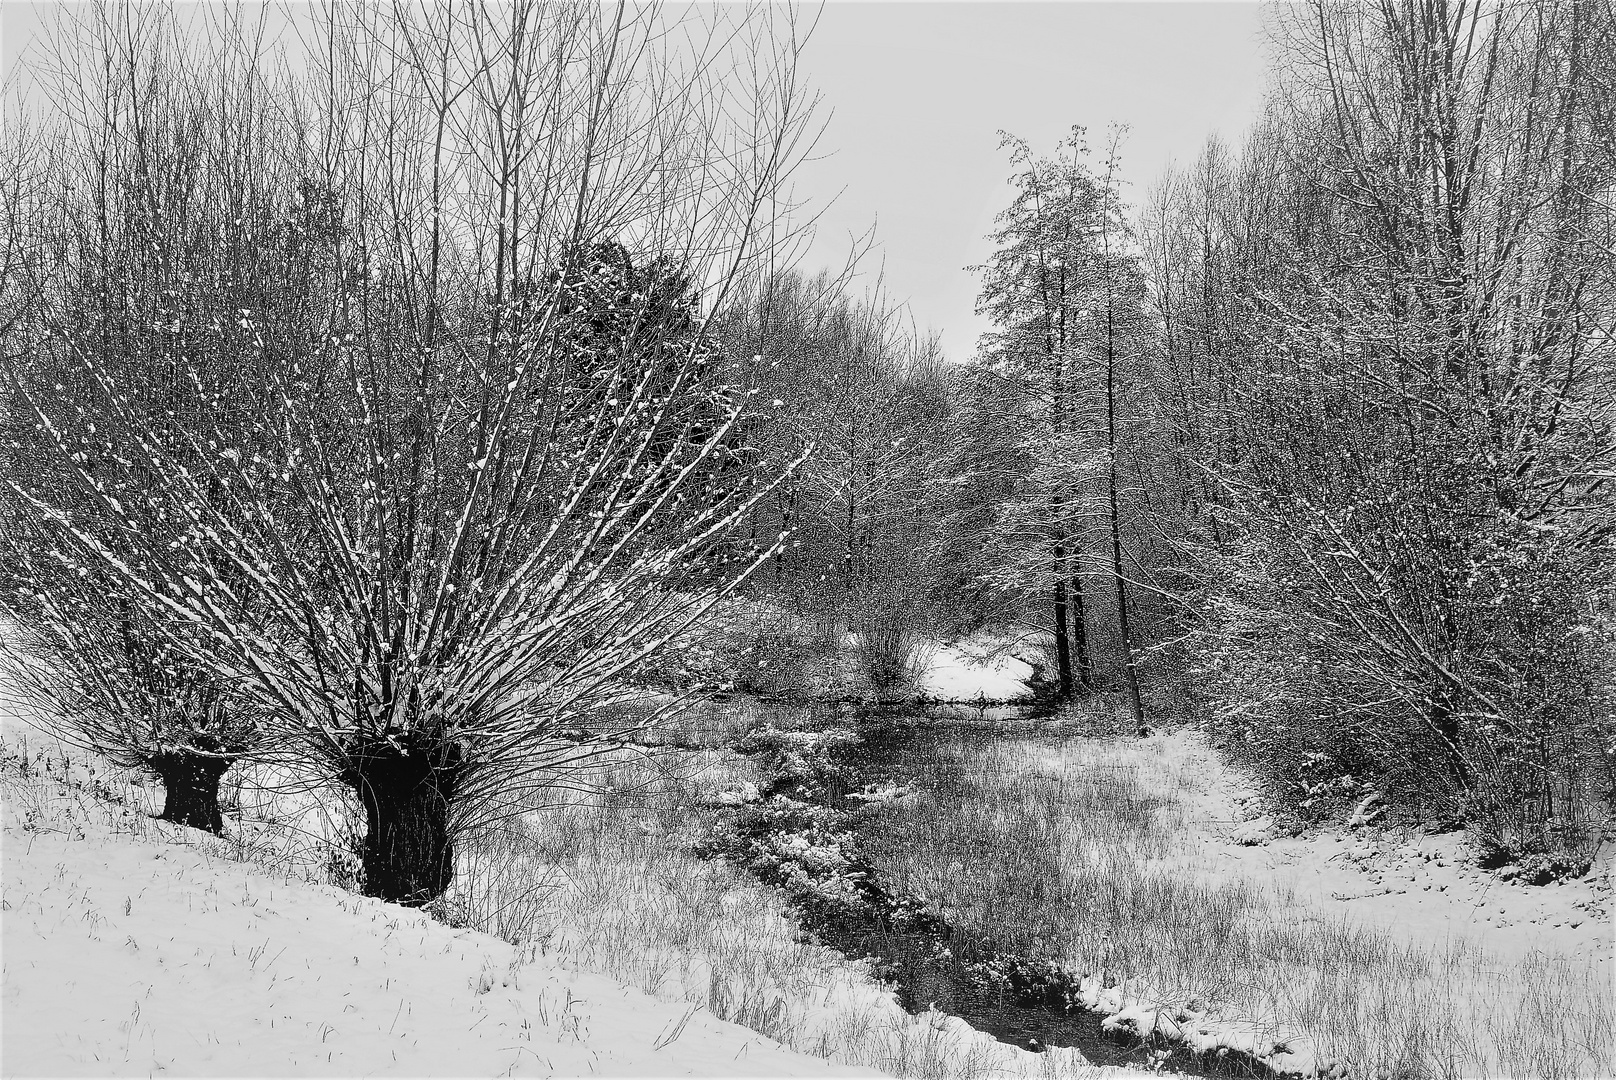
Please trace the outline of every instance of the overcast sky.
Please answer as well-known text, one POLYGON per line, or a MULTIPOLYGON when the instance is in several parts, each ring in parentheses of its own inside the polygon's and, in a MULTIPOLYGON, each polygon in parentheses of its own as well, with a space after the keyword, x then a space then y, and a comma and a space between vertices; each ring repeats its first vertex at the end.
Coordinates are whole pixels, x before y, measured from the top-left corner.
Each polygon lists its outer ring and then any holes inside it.
MULTIPOLYGON (((816 158, 798 173, 798 195, 824 211, 809 264, 841 267, 851 236, 875 226, 878 247, 867 260, 866 286, 884 263, 886 289, 896 299, 908 301, 917 327, 939 331, 949 357, 967 357, 984 325, 973 313, 977 279, 963 268, 987 258, 992 219, 1010 197, 1008 158, 998 147, 1001 128, 1029 140, 1037 150, 1050 150, 1074 123, 1086 126, 1097 149, 1112 121, 1130 125, 1122 166, 1136 204, 1172 160, 1189 163, 1212 132, 1236 142, 1258 111, 1266 75, 1259 6, 1252 2, 1041 2, 1035 3, 833 0, 823 8, 802 62, 821 95, 828 124, 816 158)), ((0 0, 0 63, 8 69, 50 5, 0 0)))
POLYGON ((1010 198, 1008 158, 999 148, 1000 129, 1024 137, 1039 151, 1051 150, 1074 123, 1086 126, 1097 153, 1110 122, 1130 125, 1122 162, 1129 200, 1138 203, 1172 161, 1190 163, 1214 131, 1237 143, 1258 112, 1267 73, 1257 3, 1213 2, 870 3, 833 1, 825 6, 803 62, 833 113, 822 144, 826 156, 801 171, 801 192, 822 200, 841 194, 822 220, 812 261, 840 265, 849 235, 876 223, 889 292, 909 302, 918 328, 940 331, 948 357, 967 357, 985 324, 973 314, 978 280, 963 268, 987 259, 994 216, 1010 198))

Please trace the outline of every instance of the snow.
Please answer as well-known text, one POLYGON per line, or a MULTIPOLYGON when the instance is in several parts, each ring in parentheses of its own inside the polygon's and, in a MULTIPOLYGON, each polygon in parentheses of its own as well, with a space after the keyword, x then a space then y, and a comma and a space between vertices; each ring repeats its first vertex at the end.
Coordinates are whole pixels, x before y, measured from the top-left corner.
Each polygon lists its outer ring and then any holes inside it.
MULTIPOLYGON (((1472 865, 1461 834, 1432 835, 1383 827, 1372 799, 1361 801, 1347 826, 1304 836, 1283 836, 1258 794, 1193 731, 1182 730, 1135 740, 1080 740, 1028 748, 1028 761, 1042 772, 1084 767, 1097 751, 1109 767, 1129 771, 1161 805, 1155 811, 1180 840, 1167 855, 1139 860, 1161 872, 1193 878, 1210 888, 1237 884, 1268 895, 1267 917, 1275 922, 1359 926, 1431 959, 1435 975, 1423 985, 1447 1016, 1465 1017, 1528 1038, 1598 1039, 1577 1025, 1598 1022, 1575 1005, 1611 985, 1616 972, 1609 866, 1586 877, 1541 887, 1519 885, 1472 865), (1524 1013, 1568 1007, 1566 1015, 1532 1021, 1524 1013)), ((1142 979, 1117 988, 1085 977, 1080 996, 1087 1008, 1105 1014, 1104 1029, 1176 1038, 1203 1054, 1235 1050, 1254 1055, 1280 1075, 1337 1075, 1344 1066, 1275 1015, 1242 1017, 1225 1009, 1204 1012, 1197 993, 1186 1005, 1167 1005, 1195 989, 1219 997, 1216 985, 1160 992, 1142 979)), ((1382 994, 1380 1007, 1420 1008, 1412 997, 1385 999, 1383 987, 1356 987, 1364 1003, 1382 994)), ((1309 984, 1305 967, 1297 967, 1289 991, 1305 1001, 1309 984)), ((1588 1043, 1589 1061, 1608 1062, 1597 1043, 1588 1043)))
POLYGON ((909 785, 902 785, 889 782, 877 785, 868 785, 861 791, 848 793, 846 797, 851 800, 861 801, 871 808, 907 800, 913 798, 913 788, 909 785))
MULTIPOLYGON (((26 733, 32 757, 54 756, 54 776, 0 772, 0 857, 6 914, 0 922, 0 1013, 4 1034, 0 1075, 501 1075, 734 1076, 886 1075, 845 1061, 944 1077, 1138 1077, 1125 1070, 1095 1069, 1071 1048, 1036 1054, 1002 1043, 941 1012, 909 1016, 866 966, 797 940, 798 929, 771 891, 739 881, 711 900, 745 941, 688 943, 659 931, 642 938, 635 905, 667 906, 676 899, 642 870, 637 888, 619 879, 639 865, 580 867, 553 887, 580 896, 557 905, 609 907, 606 926, 563 923, 539 945, 518 946, 308 879, 311 863, 265 846, 271 865, 244 862, 242 845, 149 819, 162 800, 158 785, 132 786, 75 750, 68 783, 61 780, 61 746, 21 724, 16 703, 0 697, 0 731, 11 754, 26 733), (803 972, 774 990, 758 982, 764 953, 803 972), (654 978, 628 975, 610 955, 626 948, 654 978), (773 1030, 799 1051, 744 1026, 718 1019, 714 1012, 773 1030), (595 877, 615 883, 605 905, 587 894, 595 877), (814 1053, 827 1040, 837 1053, 834 1065, 814 1053)), ((670 848, 662 873, 723 878, 720 868, 670 848)))
POLYGON ((1534 952, 1580 959, 1607 968, 1606 981, 1616 976, 1613 948, 1616 932, 1609 909, 1609 886, 1599 873, 1542 887, 1513 884, 1500 875, 1476 868, 1466 852, 1463 833, 1431 834, 1380 827, 1369 799, 1353 815, 1361 824, 1344 831, 1327 830, 1303 836, 1278 836, 1259 799, 1194 731, 1183 730, 1134 743, 1142 760, 1154 759, 1159 765, 1139 771, 1140 779, 1188 805, 1187 828, 1204 858, 1188 869, 1209 882, 1239 880, 1267 882, 1280 894, 1289 896, 1295 913, 1319 912, 1347 916, 1409 945, 1487 955, 1515 964, 1534 952))
POLYGON ((163 1072, 196 1075, 617 1075, 622 1076, 881 1075, 871 1070, 832 1066, 684 1003, 664 1001, 484 934, 448 928, 423 914, 220 858, 189 842, 188 830, 160 826, 163 842, 144 841, 90 820, 62 833, 25 828, 23 809, 8 802, 4 811, 4 1052, 0 1059, 5 1075, 86 1075, 163 1072))
POLYGON ((930 665, 921 687, 928 696, 939 699, 963 701, 981 698, 1000 701, 1025 697, 1028 690, 1023 680, 1031 673, 1031 666, 1021 659, 994 648, 995 643, 984 639, 973 639, 952 644, 938 644, 932 654, 930 665))

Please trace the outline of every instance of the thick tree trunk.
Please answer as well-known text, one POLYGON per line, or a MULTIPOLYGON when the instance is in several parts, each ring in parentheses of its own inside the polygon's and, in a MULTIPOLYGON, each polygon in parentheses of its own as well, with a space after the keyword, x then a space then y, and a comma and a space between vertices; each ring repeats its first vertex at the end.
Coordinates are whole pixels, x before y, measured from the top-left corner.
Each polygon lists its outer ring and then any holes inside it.
POLYGON ((398 747, 383 741, 355 749, 341 780, 356 791, 365 810, 367 829, 361 853, 365 895, 409 906, 421 906, 445 893, 454 876, 454 851, 449 829, 449 814, 460 772, 459 755, 450 748, 398 747))
POLYGON ((149 765, 159 776, 165 788, 165 803, 160 819, 220 835, 223 824, 219 800, 220 779, 233 762, 234 758, 202 754, 189 750, 179 749, 157 754, 149 760, 149 765))

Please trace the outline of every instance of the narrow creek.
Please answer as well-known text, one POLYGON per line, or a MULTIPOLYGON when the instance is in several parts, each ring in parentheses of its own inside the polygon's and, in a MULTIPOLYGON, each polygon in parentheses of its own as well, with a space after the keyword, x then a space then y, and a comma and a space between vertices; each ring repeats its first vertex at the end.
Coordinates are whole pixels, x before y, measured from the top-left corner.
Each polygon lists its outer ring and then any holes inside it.
POLYGON ((1103 1015, 1083 1007, 1074 975, 1052 961, 1006 948, 988 936, 952 925, 921 899, 894 888, 865 852, 876 846, 871 831, 882 827, 880 815, 866 812, 859 795, 883 785, 922 785, 926 755, 934 752, 936 723, 902 713, 848 717, 856 737, 814 740, 810 734, 772 732, 752 737, 739 748, 761 760, 774 779, 760 802, 731 814, 724 834, 705 846, 707 854, 724 856, 786 892, 810 935, 854 960, 868 958, 876 975, 894 984, 901 1004, 913 1013, 934 1006, 1005 1042, 1035 1051, 1054 1046, 1077 1048, 1093 1064, 1165 1069, 1195 1076, 1275 1077, 1271 1069, 1244 1054, 1205 1059, 1179 1045, 1138 1039, 1102 1029, 1103 1015))

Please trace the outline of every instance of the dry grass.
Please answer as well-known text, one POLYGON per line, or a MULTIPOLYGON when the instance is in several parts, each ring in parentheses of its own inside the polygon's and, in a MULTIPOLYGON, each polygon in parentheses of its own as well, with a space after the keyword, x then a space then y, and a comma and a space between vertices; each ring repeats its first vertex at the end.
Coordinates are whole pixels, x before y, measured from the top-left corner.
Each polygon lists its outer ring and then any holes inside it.
POLYGON ((926 794, 885 808, 872 836, 876 864, 902 885, 932 899, 955 923, 1019 951, 1052 957, 1083 971, 1113 973, 1136 993, 1165 1002, 1199 1001, 1226 1018, 1256 1020, 1277 1036, 1311 1038, 1322 1056, 1351 1064, 1355 1075, 1430 1076, 1616 1076, 1616 1022, 1609 992, 1585 965, 1548 955, 1508 969, 1473 950, 1434 951, 1399 944, 1383 934, 1329 916, 1298 918, 1294 898, 1259 884, 1201 881, 1183 868, 1192 858, 1170 776, 1141 784, 1136 757, 1097 741, 991 740, 943 729, 928 751, 911 755, 926 794))
POLYGON ((1086 1075, 1091 1071, 1068 1052, 1032 1058, 979 1035, 963 1039, 958 1022, 935 1015, 909 1016, 857 966, 828 948, 799 941, 798 927, 781 897, 725 864, 697 859, 685 849, 711 819, 704 797, 759 777, 749 760, 725 751, 685 752, 651 763, 633 755, 599 765, 596 793, 575 792, 569 802, 531 813, 466 844, 448 910, 471 926, 535 943, 538 950, 666 999, 687 1001, 802 1051, 842 1064, 866 1065, 897 1076, 948 1078, 1009 1074, 1086 1075))
POLYGON ((113 833, 149 842, 182 844, 215 858, 252 864, 289 880, 328 882, 337 866, 347 862, 354 809, 340 791, 321 788, 266 767, 232 769, 221 786, 221 806, 225 814, 225 835, 219 836, 158 820, 164 797, 160 782, 141 771, 112 765, 97 756, 68 748, 48 737, 0 739, 0 799, 20 813, 23 828, 81 834, 91 821, 113 833))

